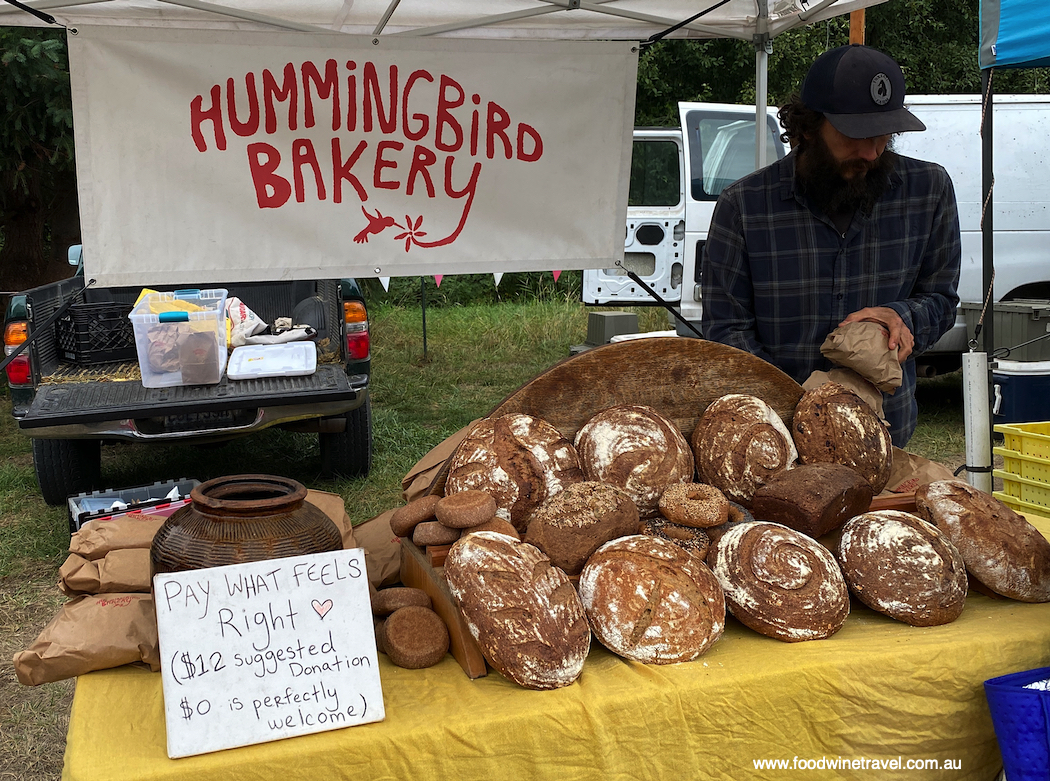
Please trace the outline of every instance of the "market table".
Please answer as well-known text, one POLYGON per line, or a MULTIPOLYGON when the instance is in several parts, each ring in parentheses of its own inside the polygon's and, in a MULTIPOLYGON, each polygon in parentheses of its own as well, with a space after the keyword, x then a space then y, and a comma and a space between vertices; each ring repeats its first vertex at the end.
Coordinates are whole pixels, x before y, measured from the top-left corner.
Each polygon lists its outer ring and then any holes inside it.
MULTIPOLYGON (((971 591, 961 618, 945 627, 916 628, 883 617, 855 602, 844 628, 827 640, 788 644, 761 636, 730 619, 725 634, 703 658, 681 665, 649 666, 620 659, 594 643, 580 679, 570 687, 546 692, 523 690, 496 673, 471 681, 449 655, 436 667, 420 670, 399 669, 380 656, 386 720, 375 723, 177 760, 167 759, 160 675, 129 666, 79 677, 68 731, 63 778, 72 781, 179 779, 210 781, 311 779, 486 781, 497 779, 652 779, 897 778, 991 781, 1002 766, 982 682, 1002 674, 1050 665, 1050 606, 989 598, 971 591), (936 759, 941 768, 874 770, 869 760, 896 760, 902 763, 936 759), (832 770, 792 770, 822 760, 841 764, 832 770), (756 768, 759 760, 785 760, 787 770, 756 768)), ((1050 537, 1050 519, 1029 519, 1050 537)))

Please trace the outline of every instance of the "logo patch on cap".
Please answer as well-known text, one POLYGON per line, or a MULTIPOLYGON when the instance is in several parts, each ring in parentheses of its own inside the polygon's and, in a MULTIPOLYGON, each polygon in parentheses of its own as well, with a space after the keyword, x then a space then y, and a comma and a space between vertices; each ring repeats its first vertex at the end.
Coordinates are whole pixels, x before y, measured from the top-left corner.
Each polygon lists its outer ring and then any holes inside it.
POLYGON ((892 88, 890 79, 884 72, 879 72, 873 77, 870 87, 870 91, 872 99, 877 105, 882 106, 886 105, 891 100, 892 94, 892 88))

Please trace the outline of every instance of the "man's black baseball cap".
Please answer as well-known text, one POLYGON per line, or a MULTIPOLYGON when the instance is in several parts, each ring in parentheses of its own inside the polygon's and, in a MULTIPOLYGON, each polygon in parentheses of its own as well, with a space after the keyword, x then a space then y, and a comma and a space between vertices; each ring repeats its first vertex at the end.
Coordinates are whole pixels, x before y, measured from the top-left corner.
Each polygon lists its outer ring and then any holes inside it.
POLYGON ((875 49, 858 44, 836 47, 815 59, 802 85, 801 99, 806 106, 823 114, 835 129, 850 138, 868 138, 901 132, 926 130, 925 125, 904 107, 905 81, 901 69, 892 58, 875 49))

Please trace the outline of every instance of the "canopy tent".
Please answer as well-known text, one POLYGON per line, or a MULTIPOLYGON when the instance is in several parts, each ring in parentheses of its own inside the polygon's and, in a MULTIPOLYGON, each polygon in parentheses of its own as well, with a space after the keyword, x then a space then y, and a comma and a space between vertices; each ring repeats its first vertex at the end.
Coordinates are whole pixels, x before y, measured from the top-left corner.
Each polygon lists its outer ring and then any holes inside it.
MULTIPOLYGON (((621 259, 630 145, 637 46, 631 44, 667 35, 680 38, 728 37, 751 41, 756 49, 757 104, 765 108, 768 41, 786 30, 872 5, 882 0, 388 0, 30 0, 17 6, 0 2, 0 24, 43 25, 48 15, 78 35, 69 35, 86 271, 106 284, 208 283, 208 271, 234 257, 257 279, 308 278, 338 270, 337 276, 395 276, 606 267, 621 259), (472 165, 481 165, 480 152, 454 165, 404 140, 370 139, 368 177, 376 188, 354 182, 360 201, 333 211, 333 190, 354 178, 346 174, 354 147, 365 142, 340 128, 341 156, 333 176, 323 156, 335 137, 304 139, 294 133, 282 142, 248 144, 254 180, 247 179, 243 148, 222 157, 201 145, 187 148, 189 132, 168 140, 169 128, 186 128, 194 95, 208 105, 256 99, 242 74, 264 77, 291 62, 322 72, 325 61, 361 62, 374 50, 373 93, 404 51, 401 80, 438 50, 475 103, 493 82, 476 82, 503 50, 510 53, 501 78, 525 82, 524 93, 500 92, 492 101, 497 127, 490 134, 484 182, 455 204, 421 203, 421 192, 429 189, 432 202, 448 194, 467 193, 472 165), (325 204, 296 203, 259 213, 283 189, 308 202, 314 192, 325 204), (224 163, 239 158, 240 193, 229 192, 224 163), (607 41, 626 42, 617 56, 585 57, 607 41), (400 169, 390 167, 391 152, 376 151, 384 144, 405 144, 400 169), (277 46, 268 64, 247 56, 271 40, 277 46), (139 116, 168 95, 168 104, 183 111, 155 110, 152 125, 139 116), (237 73, 238 85, 209 104, 209 89, 219 89, 237 73), (230 57, 208 71, 210 46, 230 57), (283 56, 291 48, 318 46, 296 61, 283 56), (279 149, 284 167, 262 184, 257 173, 276 170, 279 149), (180 180, 181 195, 163 192, 167 182, 180 180), (404 196, 399 202, 389 188, 400 180, 404 196), (499 124, 510 115, 517 121, 502 133, 499 124), (578 68, 571 63, 577 54, 591 66, 578 68), (542 154, 547 159, 522 163, 523 156, 542 154), (423 205, 433 206, 421 228, 423 205), (113 82, 135 87, 121 93, 113 82)), ((391 86, 389 100, 405 97, 391 86)), ((299 91, 308 92, 304 71, 299 91)), ((257 100, 267 100, 263 84, 257 100)))

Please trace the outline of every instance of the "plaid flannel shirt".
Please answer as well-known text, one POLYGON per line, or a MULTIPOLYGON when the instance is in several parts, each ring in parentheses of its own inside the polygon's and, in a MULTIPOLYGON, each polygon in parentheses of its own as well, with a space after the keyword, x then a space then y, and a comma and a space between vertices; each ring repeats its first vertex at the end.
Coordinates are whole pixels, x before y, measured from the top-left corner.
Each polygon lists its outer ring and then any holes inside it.
POLYGON ((960 229, 953 185, 945 170, 938 165, 898 155, 890 185, 870 214, 856 213, 844 235, 795 188, 795 152, 729 186, 717 201, 703 255, 701 285, 703 306, 702 331, 705 337, 759 355, 801 383, 814 371, 832 368, 819 349, 825 338, 848 315, 865 307, 884 306, 895 309, 915 337, 914 353, 903 365, 903 384, 893 395, 883 394, 884 410, 894 444, 903 448, 912 435, 917 420, 915 356, 930 348, 955 322, 961 257, 960 229))

